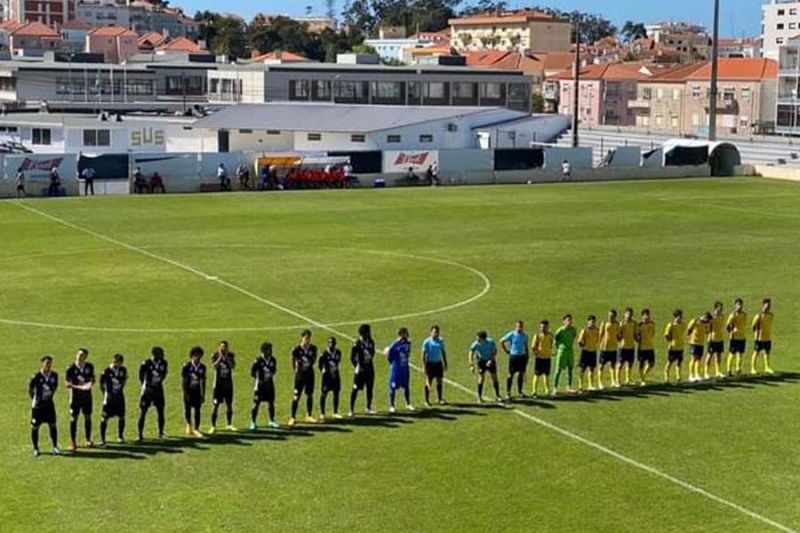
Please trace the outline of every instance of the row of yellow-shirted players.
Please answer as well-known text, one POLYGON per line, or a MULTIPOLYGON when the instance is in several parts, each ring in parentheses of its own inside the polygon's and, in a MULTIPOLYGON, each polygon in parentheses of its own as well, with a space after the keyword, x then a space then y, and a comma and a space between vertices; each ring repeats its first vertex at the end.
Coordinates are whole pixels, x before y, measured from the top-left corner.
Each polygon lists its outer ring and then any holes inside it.
MULTIPOLYGON (((736 298, 733 311, 726 319, 723 313, 723 303, 716 301, 712 312, 706 312, 686 323, 680 308, 673 311, 673 318, 666 326, 664 332, 668 353, 664 369, 664 381, 669 384, 670 370, 674 369, 675 379, 680 381, 685 345, 688 340, 690 354, 689 381, 694 382, 710 379, 712 364, 717 378, 741 373, 742 359, 746 352, 747 316, 742 298, 736 298), (726 332, 729 340, 725 375, 721 368, 725 349, 724 344, 726 332)), ((641 322, 637 323, 633 318, 633 310, 629 308, 624 311, 623 321, 618 321, 616 311, 612 310, 598 328, 595 317, 590 315, 587 326, 578 334, 578 344, 582 351, 579 365, 578 386, 581 390, 585 380, 589 390, 594 390, 593 373, 597 389, 603 389, 603 370, 608 368, 612 387, 630 384, 635 351, 638 347, 639 374, 641 385, 645 385, 649 374, 655 364, 655 346, 656 328, 647 309, 643 309, 641 322), (599 352, 599 366, 591 365, 592 357, 599 352)), ((756 362, 759 356, 763 356, 765 373, 773 374, 770 362, 773 324, 772 299, 764 298, 760 312, 755 315, 751 324, 754 335, 754 349, 751 356, 750 374, 757 374, 756 362)))

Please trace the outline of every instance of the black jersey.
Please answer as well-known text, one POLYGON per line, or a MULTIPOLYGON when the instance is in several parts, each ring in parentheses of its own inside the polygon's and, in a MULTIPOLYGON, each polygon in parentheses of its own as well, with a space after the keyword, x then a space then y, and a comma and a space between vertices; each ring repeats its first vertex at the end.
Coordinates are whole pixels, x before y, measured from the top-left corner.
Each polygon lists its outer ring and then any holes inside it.
POLYGON ((375 347, 373 339, 362 340, 364 339, 358 339, 353 344, 351 351, 351 362, 353 366, 359 369, 368 369, 374 367, 375 347))
POLYGON ((255 359, 251 369, 251 375, 255 380, 255 388, 257 389, 261 386, 267 383, 271 383, 277 372, 277 361, 275 357, 271 355, 267 357, 261 355, 255 359))
POLYGON ((338 376, 342 356, 341 352, 338 348, 331 352, 326 349, 319 360, 319 369, 324 375, 333 376, 338 376))
POLYGON ((35 374, 31 379, 29 385, 29 395, 31 399, 31 407, 35 409, 41 406, 43 402, 52 402, 56 390, 58 386, 58 377, 57 373, 53 372, 46 374, 40 371, 35 374))
MULTIPOLYGON (((82 366, 73 363, 66 371, 66 378, 67 382, 74 386, 82 386, 88 383, 95 383, 95 376, 94 367, 91 363, 87 362, 82 366)), ((71 389, 72 396, 88 395, 92 392, 78 389, 71 389)))
POLYGON ((142 362, 139 369, 139 380, 142 385, 143 392, 153 391, 155 389, 161 389, 168 372, 168 364, 166 359, 158 360, 151 358, 142 362))
POLYGON ((214 383, 215 387, 222 387, 231 386, 233 382, 232 372, 235 365, 235 354, 232 352, 228 352, 224 358, 218 351, 212 356, 212 362, 215 372, 215 376, 214 383))
POLYGON ((294 348, 292 352, 292 358, 294 365, 295 373, 304 373, 313 372, 315 363, 317 359, 318 350, 316 346, 312 344, 310 344, 306 347, 299 345, 294 348))
POLYGON ((128 378, 127 369, 123 366, 116 368, 109 366, 104 371, 100 379, 100 388, 103 393, 104 403, 113 400, 121 398, 124 393, 124 388, 128 378))
POLYGON ((184 389, 191 392, 199 392, 201 393, 205 391, 206 373, 206 366, 202 363, 195 364, 190 361, 183 366, 182 373, 182 377, 184 389))

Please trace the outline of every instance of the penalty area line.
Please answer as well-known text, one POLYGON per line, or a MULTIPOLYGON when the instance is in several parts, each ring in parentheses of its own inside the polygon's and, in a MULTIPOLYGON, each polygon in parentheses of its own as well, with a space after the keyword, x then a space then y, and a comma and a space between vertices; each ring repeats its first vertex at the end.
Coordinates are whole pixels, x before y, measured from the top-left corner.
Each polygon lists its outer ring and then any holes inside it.
MULTIPOLYGON (((516 407, 512 412, 523 419, 591 448, 654 476, 658 477, 717 503, 737 511, 749 517, 786 533, 798 533, 797 531, 740 505, 725 499, 697 486, 650 466, 630 458, 612 449, 553 424, 516 407)), ((213 283, 219 284, 259 302, 297 318, 308 324, 333 333, 351 341, 355 341, 353 337, 282 305, 262 297, 244 288, 213 275, 204 272, 188 264, 182 263, 69 222, 63 219, 15 201, 11 201, 14 205, 33 213, 83 233, 171 265, 196 275, 213 283)), ((467 394, 474 395, 475 391, 460 383, 447 378, 446 383, 467 394)), ((419 372, 423 371, 418 365, 410 364, 412 368, 419 372)))

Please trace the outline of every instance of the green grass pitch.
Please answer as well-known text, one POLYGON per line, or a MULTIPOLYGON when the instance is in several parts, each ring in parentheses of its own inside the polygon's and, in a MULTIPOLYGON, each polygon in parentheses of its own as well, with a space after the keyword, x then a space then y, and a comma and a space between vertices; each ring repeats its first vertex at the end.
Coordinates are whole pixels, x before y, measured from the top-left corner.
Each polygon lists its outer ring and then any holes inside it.
MULTIPOLYGON (((257 530, 280 531, 763 531, 800 529, 800 391, 796 351, 800 313, 800 185, 756 179, 696 180, 625 183, 142 197, 10 201, 0 203, 0 330, 4 400, 0 415, 0 530, 81 531, 113 528, 122 531, 257 530), (415 359, 430 324, 439 323, 449 347, 450 379, 473 391, 465 353, 475 331, 485 327, 497 339, 522 317, 531 331, 539 320, 574 313, 580 327, 587 312, 602 315, 611 307, 651 307, 660 334, 671 310, 679 305, 691 319, 721 297, 729 313, 734 297, 743 296, 750 316, 768 294, 775 302, 774 377, 632 390, 520 403, 509 409, 473 406, 474 394, 448 384, 449 407, 387 415, 386 362, 378 360, 378 416, 278 431, 223 433, 204 439, 183 438, 178 372, 192 344, 210 349, 224 337, 237 354, 235 424, 248 426, 251 395, 250 365, 262 340, 274 342, 279 363, 277 416, 285 425, 290 403, 289 350, 308 321, 320 346, 332 329, 353 337, 361 320, 372 320, 378 346, 388 345, 400 325, 410 327, 415 359), (30 458, 27 383, 43 354, 53 354, 61 378, 77 346, 87 346, 99 371, 120 350, 133 375, 153 344, 164 345, 172 370, 166 383, 168 442, 116 445, 58 458, 50 456, 46 428, 42 430, 43 457, 30 458)), ((67 394, 63 384, 56 397, 62 448, 68 441, 67 394)), ((128 389, 128 439, 134 438, 138 387, 132 379, 128 389)), ((412 374, 414 403, 422 405, 422 376, 412 374)), ((343 401, 345 405, 353 371, 345 365, 343 401)), ((155 415, 151 411, 146 436, 155 437, 155 415)), ((659 341, 657 366, 663 364, 666 347, 659 341)), ((203 430, 207 426, 211 405, 205 404, 203 430)), ((100 394, 95 391, 96 435, 100 394)))

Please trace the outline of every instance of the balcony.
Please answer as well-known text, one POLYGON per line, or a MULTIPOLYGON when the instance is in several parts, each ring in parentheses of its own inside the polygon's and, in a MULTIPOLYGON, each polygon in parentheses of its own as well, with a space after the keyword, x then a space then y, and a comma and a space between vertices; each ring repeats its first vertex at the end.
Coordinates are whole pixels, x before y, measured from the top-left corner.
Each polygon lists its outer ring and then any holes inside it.
MULTIPOLYGON (((739 106, 738 102, 735 98, 727 97, 722 96, 717 99, 716 108, 717 112, 726 113, 734 113, 738 112, 739 106)), ((707 112, 709 109, 709 104, 705 103, 705 108, 707 112)))

